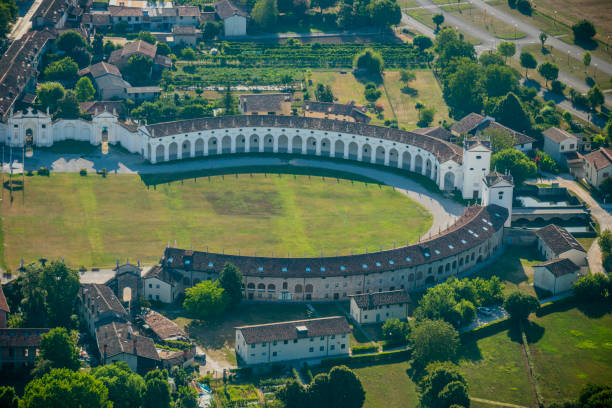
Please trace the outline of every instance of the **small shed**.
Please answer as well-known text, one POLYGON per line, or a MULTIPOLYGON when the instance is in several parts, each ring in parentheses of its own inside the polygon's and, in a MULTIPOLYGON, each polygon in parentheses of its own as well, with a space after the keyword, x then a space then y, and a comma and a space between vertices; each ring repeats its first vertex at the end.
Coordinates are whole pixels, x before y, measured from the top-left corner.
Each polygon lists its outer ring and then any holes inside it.
POLYGON ((569 259, 565 258, 560 259, 556 258, 539 264, 533 267, 534 273, 534 286, 550 292, 554 295, 568 291, 572 288, 573 283, 577 280, 580 267, 569 259))

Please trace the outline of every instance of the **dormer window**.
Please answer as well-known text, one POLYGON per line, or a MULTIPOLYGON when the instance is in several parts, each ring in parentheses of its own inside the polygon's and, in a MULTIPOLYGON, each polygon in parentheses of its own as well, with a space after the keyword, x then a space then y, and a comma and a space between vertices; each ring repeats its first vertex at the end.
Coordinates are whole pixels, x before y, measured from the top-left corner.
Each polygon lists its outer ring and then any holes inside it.
POLYGON ((436 249, 434 250, 435 254, 440 254, 440 251, 436 249))
POLYGON ((306 267, 305 271, 307 272, 311 272, 311 268, 310 267, 306 267))
POLYGON ((380 262, 376 262, 376 266, 380 267, 381 265, 381 263, 380 262))
POLYGON ((281 271, 282 269, 282 272, 287 272, 287 267, 282 267, 281 271))
POLYGON ((411 258, 410 257, 406 257, 405 259, 407 262, 411 262, 411 258))
POLYGON ((387 261, 389 262, 389 264, 393 265, 394 263, 394 261, 392 260, 387 261))
POLYGON ((367 264, 362 264, 362 268, 365 269, 367 269, 367 264))
POLYGON ((320 271, 325 272, 326 268, 325 267, 321 267, 320 270, 320 271))
POLYGON ((208 265, 208 267, 212 267, 215 265, 211 262, 209 262, 208 265))
POLYGON ((504 192, 502 191, 498 193, 498 199, 501 200, 503 199, 504 192))
POLYGON ((347 270, 346 269, 346 267, 344 266, 340 266, 340 270, 343 271, 347 270))
POLYGON ((171 256, 169 259, 168 257, 168 262, 171 263, 173 262, 173 258, 171 256))
POLYGON ((263 271, 263 267, 261 266, 259 266, 258 269, 258 271, 263 271))

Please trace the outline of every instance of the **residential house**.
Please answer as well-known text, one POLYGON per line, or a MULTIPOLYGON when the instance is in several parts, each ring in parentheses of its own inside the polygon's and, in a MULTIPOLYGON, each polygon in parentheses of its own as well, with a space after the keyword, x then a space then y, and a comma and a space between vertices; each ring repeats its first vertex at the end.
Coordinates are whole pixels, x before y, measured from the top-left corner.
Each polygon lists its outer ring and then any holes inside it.
POLYGON ((184 330, 180 328, 177 324, 163 315, 151 309, 144 317, 144 322, 145 328, 151 331, 155 338, 161 341, 174 340, 189 341, 188 337, 184 330))
POLYGON ((181 45, 196 46, 198 41, 202 35, 202 31, 193 26, 189 25, 188 26, 174 25, 172 28, 172 41, 174 45, 181 45))
POLYGON ((96 328, 95 335, 96 344, 100 353, 101 363, 104 365, 120 361, 126 362, 132 371, 143 374, 160 366, 161 361, 152 338, 141 336, 135 333, 131 324, 117 321, 113 321, 96 328))
POLYGON ((340 120, 352 122, 369 123, 371 118, 365 113, 367 112, 366 108, 356 105, 352 102, 345 104, 311 101, 304 101, 304 115, 308 117, 313 117, 340 120))
POLYGON ((31 367, 35 364, 40 347, 40 337, 50 329, 42 328, 0 328, 0 369, 10 368, 31 367))
POLYGON ((291 107, 292 95, 288 93, 276 93, 274 94, 244 94, 239 96, 239 106, 242 112, 246 114, 257 115, 291 115, 291 107))
POLYGON ((415 133, 430 136, 442 140, 449 142, 454 143, 456 139, 456 136, 445 128, 438 126, 435 127, 419 128, 412 130, 415 133))
POLYGON ((172 303, 183 289, 181 276, 166 269, 159 266, 155 266, 148 271, 143 277, 144 295, 146 299, 158 301, 165 303, 172 303))
POLYGON ((157 46, 141 40, 137 40, 126 44, 123 48, 113 51, 109 57, 108 62, 111 64, 115 65, 121 70, 127 67, 130 58, 135 55, 140 55, 148 57, 153 60, 153 70, 157 69, 168 68, 171 66, 171 60, 166 56, 156 55, 157 46))
POLYGON ((125 98, 127 88, 131 85, 123 79, 122 75, 117 66, 104 62, 99 62, 99 63, 86 67, 78 72, 78 76, 89 76, 94 84, 101 99, 121 98, 125 98))
POLYGON ((225 37, 242 36, 246 35, 248 13, 240 6, 228 0, 221 0, 214 4, 215 11, 218 16, 224 23, 224 33, 225 37))
POLYGON ((586 266, 587 262, 586 257, 586 252, 582 246, 566 229, 553 224, 550 224, 536 231, 536 235, 538 239, 538 249, 547 260, 562 258, 570 259, 573 263, 580 267, 586 266))
POLYGON ((236 327, 236 353, 243 364, 248 365, 275 363, 292 360, 311 359, 318 359, 341 356, 349 354, 351 329, 345 317, 336 316, 323 318, 236 327))
POLYGON ((383 322, 389 319, 397 318, 403 320, 407 318, 408 314, 408 308, 410 301, 410 297, 406 291, 402 290, 390 291, 351 295, 350 306, 350 313, 352 318, 357 322, 361 324, 368 323, 376 323, 383 322))
POLYGON ((604 180, 608 177, 612 176, 612 150, 602 147, 601 148, 584 156, 584 167, 585 177, 589 184, 598 188, 602 182, 604 180))
POLYGON ((533 149, 533 144, 536 140, 522 133, 509 128, 495 121, 494 117, 486 116, 486 117, 477 113, 470 113, 459 121, 452 125, 450 129, 451 133, 458 137, 462 135, 466 136, 467 135, 480 136, 484 130, 491 129, 500 130, 513 137, 515 141, 514 148, 520 151, 525 152, 529 151, 533 149))
POLYGON ((101 325, 111 321, 116 321, 125 322, 129 321, 129 316, 122 304, 109 287, 103 284, 81 284, 79 292, 79 314, 90 335, 95 336, 96 328, 101 325))
POLYGON ((161 88, 156 86, 151 86, 135 87, 129 86, 125 88, 126 96, 136 102, 140 102, 145 100, 149 100, 153 99, 157 97, 161 94, 161 88))
POLYGON ((45 28, 60 29, 64 27, 66 23, 71 10, 76 7, 76 3, 72 0, 42 0, 31 19, 33 29, 37 30, 45 28))
POLYGON ((571 290, 573 283, 577 281, 580 269, 581 268, 569 259, 565 258, 552 259, 534 266, 533 268, 534 276, 534 286, 547 291, 554 295, 571 290))
POLYGON ((567 165, 566 153, 576 152, 578 147, 578 139, 576 136, 556 127, 552 127, 542 132, 544 143, 543 150, 552 157, 555 161, 563 166, 567 165))

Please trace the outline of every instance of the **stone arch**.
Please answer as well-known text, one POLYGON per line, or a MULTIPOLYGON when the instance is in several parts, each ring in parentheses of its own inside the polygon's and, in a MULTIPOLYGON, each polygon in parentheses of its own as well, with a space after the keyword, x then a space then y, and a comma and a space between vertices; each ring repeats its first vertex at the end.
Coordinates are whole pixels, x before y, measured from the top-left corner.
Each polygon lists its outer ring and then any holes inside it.
MULTIPOLYGON (((75 139, 75 129, 74 125, 69 123, 69 124, 66 125, 64 129, 64 134, 66 138, 66 139, 71 140, 75 139)), ((26 136, 27 134, 27 129, 26 131, 26 136)))
POLYGON ((422 174, 423 166, 423 159, 420 154, 419 156, 418 153, 415 157, 415 164, 414 171, 417 173, 422 174))
POLYGON ((339 158, 345 158, 344 155, 344 142, 341 140, 336 140, 335 145, 335 152, 334 157, 339 158))
POLYGON ((203 156, 204 154, 204 141, 202 138, 198 138, 195 142, 194 146, 195 148, 195 156, 203 156))
POLYGON ((392 148, 389 151, 389 166, 393 167, 397 167, 398 166, 399 154, 397 150, 398 149, 392 148))
POLYGON ((152 150, 151 145, 149 142, 147 145, 147 157, 150 161, 152 157, 151 156, 152 150))
POLYGON ((274 136, 270 135, 272 134, 268 134, 264 136, 264 152, 273 152, 274 140, 274 136))
POLYGON ((163 144, 159 144, 155 149, 156 162, 164 161, 165 159, 165 147, 163 144))
POLYGON ((218 142, 216 137, 211 137, 208 141, 208 155, 214 155, 218 154, 218 142))
POLYGON ((273 284, 268 284, 267 290, 269 291, 273 291, 272 292, 276 290, 275 285, 273 284))
POLYGON ((444 176, 444 190, 446 191, 450 191, 454 190, 455 186, 455 176, 453 172, 452 171, 448 171, 444 176))
POLYGON ((302 146, 303 140, 302 142, 302 137, 298 135, 295 135, 292 139, 292 151, 291 153, 297 154, 301 154, 302 152, 302 146))
POLYGON ((244 135, 240 134, 236 136, 235 141, 235 149, 236 153, 243 153, 245 152, 246 142, 246 138, 244 135))
POLYGON ((169 159, 170 161, 175 160, 178 158, 178 147, 176 142, 172 142, 169 146, 169 159))
POLYGON ((325 156, 329 157, 331 152, 331 141, 327 138, 323 138, 320 143, 321 143, 321 156, 325 156))
POLYGON ((183 141, 181 148, 181 158, 186 158, 191 157, 191 142, 187 139, 183 141))
POLYGON ((409 170, 410 170, 411 160, 411 155, 409 151, 404 151, 402 154, 402 168, 409 170))
POLYGON ((265 290, 266 288, 265 284, 261 283, 260 282, 257 286, 257 289, 260 290, 265 290))
POLYGON ((259 136, 254 134, 252 134, 249 138, 249 152, 259 152, 259 136))
POLYGON ((247 289, 252 290, 256 289, 255 288, 255 284, 251 282, 252 283, 248 283, 247 285, 247 289))
POLYGON ((297 293, 302 293, 302 291, 303 289, 301 284, 297 284, 296 286, 295 284, 294 292, 297 293))
POLYGON ((221 153, 223 154, 227 154, 231 153, 231 138, 229 135, 225 135, 222 139, 221 148, 221 153))
POLYGON ((312 293, 313 291, 313 285, 311 284, 306 284, 305 287, 305 293, 312 293))
POLYGON ((367 162, 371 162, 372 152, 372 147, 368 144, 367 143, 362 146, 362 160, 360 161, 367 162))
POLYGON ((283 134, 284 135, 280 135, 278 139, 278 152, 281 153, 288 153, 288 143, 289 141, 287 136, 283 134))
POLYGON ((414 281, 415 277, 414 273, 410 273, 408 277, 408 281, 412 281, 410 282, 414 281))
POLYGON ((283 282, 282 287, 283 290, 287 290, 288 288, 288 282, 283 282))
POLYGON ((307 142, 307 154, 310 155, 316 155, 317 145, 317 141, 314 137, 310 136, 312 137, 308 137, 307 142))
POLYGON ((428 158, 426 161, 425 166, 425 175, 430 178, 434 177, 433 176, 433 171, 431 159, 428 158))
POLYGON ((349 144, 348 155, 348 159, 352 160, 356 160, 358 159, 358 155, 359 147, 357 143, 356 142, 352 142, 349 144))
POLYGON ((385 148, 382 146, 377 146, 375 156, 375 162, 378 164, 384 164, 385 162, 385 148))

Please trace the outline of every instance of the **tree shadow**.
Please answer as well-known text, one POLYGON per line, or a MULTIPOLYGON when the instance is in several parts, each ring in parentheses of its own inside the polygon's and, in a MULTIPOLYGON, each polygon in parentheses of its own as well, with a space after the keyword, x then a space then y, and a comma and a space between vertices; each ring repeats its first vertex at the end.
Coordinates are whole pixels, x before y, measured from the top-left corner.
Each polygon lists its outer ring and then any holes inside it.
POLYGON ((524 86, 528 88, 534 88, 539 91, 541 87, 541 85, 536 81, 532 79, 526 79, 523 83, 524 86))
POLYGON ((525 333, 526 333, 527 340, 529 344, 536 343, 542 338, 545 332, 545 328, 537 323, 530 321, 524 324, 525 333))
POLYGON ((585 79, 585 81, 589 87, 593 87, 595 85, 595 81, 592 77, 588 76, 585 79))
POLYGON ((595 40, 589 39, 591 40, 576 40, 575 38, 574 43, 580 47, 591 51, 597 49, 599 44, 595 40))
POLYGON ((20 191, 24 189, 24 186, 22 181, 14 178, 19 176, 18 175, 14 175, 12 180, 6 180, 3 185, 4 190, 15 192, 20 191))
POLYGON ((541 51, 543 55, 547 55, 551 53, 551 51, 545 47, 541 47, 541 51))
POLYGON ((612 304, 608 302, 602 301, 595 301, 593 302, 588 302, 580 303, 576 305, 579 311, 589 318, 600 318, 612 312, 612 304))
POLYGON ((359 72, 355 72, 354 75, 355 79, 359 82, 365 85, 369 82, 372 82, 378 86, 380 86, 383 82, 383 78, 381 74, 375 74, 359 72))

